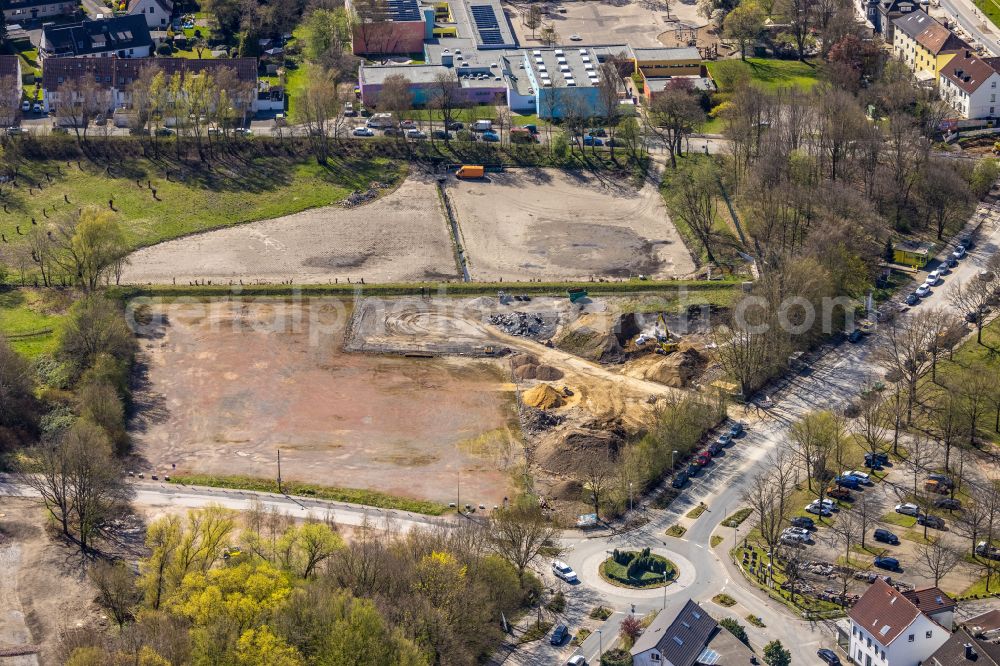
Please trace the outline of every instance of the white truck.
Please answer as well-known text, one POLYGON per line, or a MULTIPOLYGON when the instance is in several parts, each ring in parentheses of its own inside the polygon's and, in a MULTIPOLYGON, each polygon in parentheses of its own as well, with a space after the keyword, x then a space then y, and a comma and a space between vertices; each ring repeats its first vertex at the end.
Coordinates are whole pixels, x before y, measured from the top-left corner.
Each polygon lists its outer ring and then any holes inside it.
POLYGON ((368 119, 366 123, 367 127, 376 129, 393 127, 394 125, 391 113, 376 113, 368 119))

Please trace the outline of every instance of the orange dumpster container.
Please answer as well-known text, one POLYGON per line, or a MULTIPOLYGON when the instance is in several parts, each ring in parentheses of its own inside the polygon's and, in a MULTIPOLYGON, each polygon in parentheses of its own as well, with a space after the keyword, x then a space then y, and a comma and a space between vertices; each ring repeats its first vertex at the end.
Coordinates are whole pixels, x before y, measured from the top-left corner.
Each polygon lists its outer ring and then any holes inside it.
POLYGON ((456 176, 461 179, 472 179, 484 177, 485 169, 483 165, 462 165, 456 172, 456 176))

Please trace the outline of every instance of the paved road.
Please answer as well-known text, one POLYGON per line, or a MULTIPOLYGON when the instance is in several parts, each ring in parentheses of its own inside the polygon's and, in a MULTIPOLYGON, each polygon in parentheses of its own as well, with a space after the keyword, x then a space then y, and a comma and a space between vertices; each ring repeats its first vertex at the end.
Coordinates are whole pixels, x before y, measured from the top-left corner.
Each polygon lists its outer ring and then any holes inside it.
MULTIPOLYGON (((447 518, 436 518, 404 511, 381 509, 367 506, 259 492, 190 486, 150 481, 136 481, 132 483, 135 491, 134 503, 149 507, 178 507, 195 508, 213 504, 240 511, 248 510, 255 500, 259 500, 265 509, 275 508, 294 517, 304 517, 310 514, 318 516, 329 516, 339 524, 356 526, 368 522, 380 526, 390 524, 395 530, 406 531, 416 527, 453 523, 458 519, 454 516, 447 518)), ((0 496, 15 496, 38 497, 38 493, 12 475, 0 474, 0 496)))
POLYGON ((940 0, 940 8, 957 21, 959 25, 994 56, 1000 55, 1000 32, 975 6, 971 0, 940 0))
MULTIPOLYGON (((770 396, 775 404, 730 448, 665 511, 648 510, 650 521, 643 528, 623 535, 588 538, 578 533, 565 537, 562 542, 567 551, 563 557, 577 572, 582 582, 567 593, 570 600, 564 621, 572 628, 582 622, 589 609, 600 603, 624 612, 612 617, 603 629, 603 647, 615 637, 622 616, 633 608, 637 614, 665 608, 667 613, 676 613, 689 597, 706 603, 718 617, 731 614, 708 601, 723 589, 743 607, 765 619, 766 630, 746 627, 753 643, 759 645, 778 637, 792 653, 794 662, 814 662, 818 647, 834 647, 834 630, 824 622, 807 622, 791 615, 785 608, 748 589, 726 554, 741 532, 719 527, 719 522, 741 505, 740 497, 747 484, 768 465, 768 458, 787 437, 790 424, 812 409, 840 409, 857 395, 859 385, 883 373, 872 359, 881 335, 878 331, 858 345, 846 343, 831 349, 804 372, 790 379, 770 396), (649 548, 674 560, 682 570, 678 582, 663 590, 631 591, 606 584, 597 573, 597 567, 613 548, 649 548), (711 508, 692 523, 681 540, 664 536, 665 529, 677 522, 700 501, 711 508), (710 537, 717 531, 725 540, 714 550, 709 547, 710 537)), ((987 219, 980 231, 975 249, 916 308, 949 307, 948 295, 958 283, 974 279, 990 256, 1000 251, 1000 214, 984 209, 973 217, 987 219)), ((579 653, 594 664, 599 650, 596 633, 577 650, 551 647, 544 640, 529 646, 513 657, 509 663, 555 663, 579 653)))

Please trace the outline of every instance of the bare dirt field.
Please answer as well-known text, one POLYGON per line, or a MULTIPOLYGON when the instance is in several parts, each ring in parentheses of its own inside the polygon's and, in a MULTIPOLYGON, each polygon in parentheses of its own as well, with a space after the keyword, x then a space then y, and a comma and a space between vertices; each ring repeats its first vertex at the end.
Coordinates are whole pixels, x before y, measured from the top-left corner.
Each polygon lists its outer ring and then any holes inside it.
POLYGON ((313 283, 364 279, 371 282, 439 280, 458 277, 449 234, 433 180, 418 174, 411 174, 395 191, 373 202, 350 209, 339 206, 324 207, 283 217, 195 235, 145 248, 133 254, 123 279, 126 283, 185 283, 196 280, 219 282, 255 281, 313 283))
POLYGON ((496 360, 457 358, 404 358, 342 352, 343 335, 350 307, 329 298, 296 303, 277 301, 156 306, 155 313, 165 317, 143 334, 140 361, 146 365, 145 386, 137 393, 141 411, 133 426, 138 453, 146 459, 151 471, 185 473, 273 477, 276 473, 276 451, 281 448, 282 478, 342 487, 371 489, 397 495, 445 502, 453 501, 460 471, 463 501, 495 505, 509 494, 506 457, 517 454, 517 420, 512 388, 496 360))
POLYGON ((656 187, 648 184, 638 191, 627 185, 610 183, 585 173, 535 169, 508 171, 480 181, 448 181, 447 191, 456 213, 473 280, 586 279, 593 277, 628 277, 641 274, 658 279, 689 274, 695 269, 691 256, 672 223, 656 187))
POLYGON ((44 529, 45 515, 37 501, 21 498, 5 497, 0 508, 0 630, 0 655, 28 652, 19 656, 0 657, 2 666, 23 666, 59 663, 55 653, 61 631, 104 623, 100 610, 93 602, 94 592, 85 575, 79 553, 74 547, 54 541, 44 529), (37 653, 30 653, 30 646, 38 647, 37 653))

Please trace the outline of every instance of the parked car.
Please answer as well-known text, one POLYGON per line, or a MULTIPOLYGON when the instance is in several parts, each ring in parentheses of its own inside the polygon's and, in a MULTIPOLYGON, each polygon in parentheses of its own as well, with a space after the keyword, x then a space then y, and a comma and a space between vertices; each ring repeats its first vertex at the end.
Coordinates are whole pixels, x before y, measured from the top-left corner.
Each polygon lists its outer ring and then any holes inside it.
POLYGON ((427 139, 427 134, 421 130, 415 129, 410 129, 406 131, 406 137, 411 140, 423 140, 427 139))
POLYGON ((931 291, 929 284, 925 282, 918 287, 914 293, 920 298, 924 298, 930 295, 931 291))
POLYGON ((915 504, 909 503, 902 503, 896 505, 894 509, 896 513, 899 513, 903 515, 914 516, 920 515, 919 507, 915 504))
POLYGON ((889 460, 888 454, 880 452, 875 454, 869 453, 865 453, 865 466, 871 469, 876 470, 887 464, 889 460))
POLYGON ((557 646, 563 643, 568 634, 568 629, 566 625, 560 624, 554 630, 550 639, 550 644, 557 646))
POLYGON ((945 264, 949 268, 953 268, 958 265, 958 261, 952 254, 945 260, 945 264))
POLYGON ((592 136, 597 137, 606 137, 608 132, 603 128, 596 128, 590 129, 587 133, 592 136))
POLYGON ((945 521, 939 517, 925 514, 922 514, 917 517, 917 524, 923 526, 925 525, 930 528, 935 529, 944 529, 945 525, 945 521))
POLYGON ((871 484, 871 480, 869 474, 865 472, 857 470, 849 470, 843 473, 844 476, 854 477, 858 479, 861 483, 866 485, 871 484))
POLYGON ((400 129, 395 127, 388 127, 383 130, 383 136, 402 136, 404 132, 400 129))
POLYGON ((26 100, 22 102, 21 109, 24 112, 28 112, 31 108, 31 102, 27 100, 26 100))
POLYGON ((603 146, 604 144, 603 139, 589 135, 585 135, 583 138, 583 146, 603 146))
POLYGON ((360 126, 354 128, 353 133, 354 136, 370 137, 374 136, 374 131, 368 127, 360 126))
POLYGON ((433 130, 431 133, 432 138, 440 140, 450 140, 454 138, 454 133, 443 130, 433 130))
POLYGON ((915 305, 919 302, 920 298, 916 293, 911 293, 906 296, 905 301, 906 304, 911 306, 915 305))
POLYGON ((861 484, 861 480, 853 476, 838 476, 834 478, 834 483, 838 486, 850 489, 857 489, 861 484))
POLYGON ((41 104, 36 102, 32 107, 32 112, 37 114, 41 114, 43 111, 42 105, 41 104))
POLYGON ((832 515, 832 510, 828 507, 815 502, 806 506, 804 510, 809 513, 825 517, 832 515))
POLYGON ((582 655, 574 655, 566 662, 566 666, 587 666, 587 663, 585 659, 582 655))
POLYGON ((941 273, 938 269, 933 271, 929 272, 925 282, 930 285, 933 286, 937 285, 941 279, 941 273))
POLYGON ((698 455, 695 461, 697 465, 702 467, 706 466, 710 463, 712 458, 712 454, 706 451, 698 455))
POLYGON ((457 121, 451 121, 446 124, 447 129, 455 131, 460 130, 465 128, 464 123, 457 121))
POLYGON ((954 481, 949 476, 942 474, 934 473, 928 475, 928 480, 932 480, 937 482, 940 485, 949 489, 954 486, 954 481))
POLYGON ((711 443, 707 449, 708 453, 709 453, 713 456, 717 455, 722 451, 723 445, 717 441, 711 443))
POLYGON ((404 119, 399 122, 399 128, 404 130, 415 129, 417 126, 415 121, 411 119, 404 119))
POLYGON ((808 541, 811 540, 812 536, 809 530, 802 528, 794 527, 790 527, 785 529, 782 533, 791 535, 804 541, 808 541))
POLYGON ((345 102, 344 107, 344 111, 343 115, 346 117, 354 117, 358 115, 357 111, 354 108, 352 102, 345 102))
POLYGON ((986 541, 980 541, 975 548, 975 554, 995 560, 1000 560, 1000 549, 986 543, 986 541))
POLYGON ((729 432, 719 435, 716 441, 720 446, 725 446, 729 444, 732 440, 732 436, 729 432))
POLYGON ((249 138, 254 134, 250 128, 238 127, 233 130, 234 134, 249 138))
POLYGON ((697 475, 700 471, 701 467, 693 462, 687 466, 686 472, 689 478, 697 475))
POLYGON ((688 473, 685 471, 680 471, 674 478, 671 484, 673 488, 677 489, 682 488, 687 481, 689 477, 688 473))
POLYGON ((881 556, 874 558, 873 563, 876 567, 892 571, 898 571, 900 567, 898 559, 892 557, 881 556))
POLYGON ((832 650, 826 648, 822 648, 817 651, 818 657, 830 666, 840 666, 841 662, 839 658, 832 650))
POLYGON ((797 547, 801 548, 805 545, 805 541, 794 536, 790 534, 782 534, 779 538, 779 543, 788 546, 797 547))
POLYGON ((960 245, 952 252, 951 256, 958 260, 964 258, 967 252, 967 248, 960 245))
POLYGON ((934 507, 951 511, 956 510, 961 510, 962 508, 961 501, 953 498, 939 498, 934 503, 934 507))
POLYGON ((15 136, 19 135, 24 134, 24 130, 20 127, 16 126, 11 126, 6 128, 6 134, 9 136, 15 136))
POLYGON ((814 521, 808 517, 796 516, 789 521, 792 526, 808 530, 813 529, 815 525, 814 521))
POLYGON ((742 422, 735 422, 730 429, 730 437, 735 438, 741 435, 744 431, 744 426, 742 422))
POLYGON ((874 530, 874 537, 875 541, 895 545, 899 545, 899 537, 887 529, 880 529, 882 528, 874 530))
POLYGON ((853 499, 849 489, 836 486, 829 486, 826 491, 826 495, 834 499, 845 501, 849 501, 853 499))
POLYGON ((574 570, 566 563, 560 560, 553 560, 551 563, 551 567, 554 575, 568 583, 574 583, 578 582, 578 577, 574 570))
POLYGON ((482 140, 486 142, 500 142, 500 136, 498 133, 491 130, 487 130, 482 133, 482 140))

